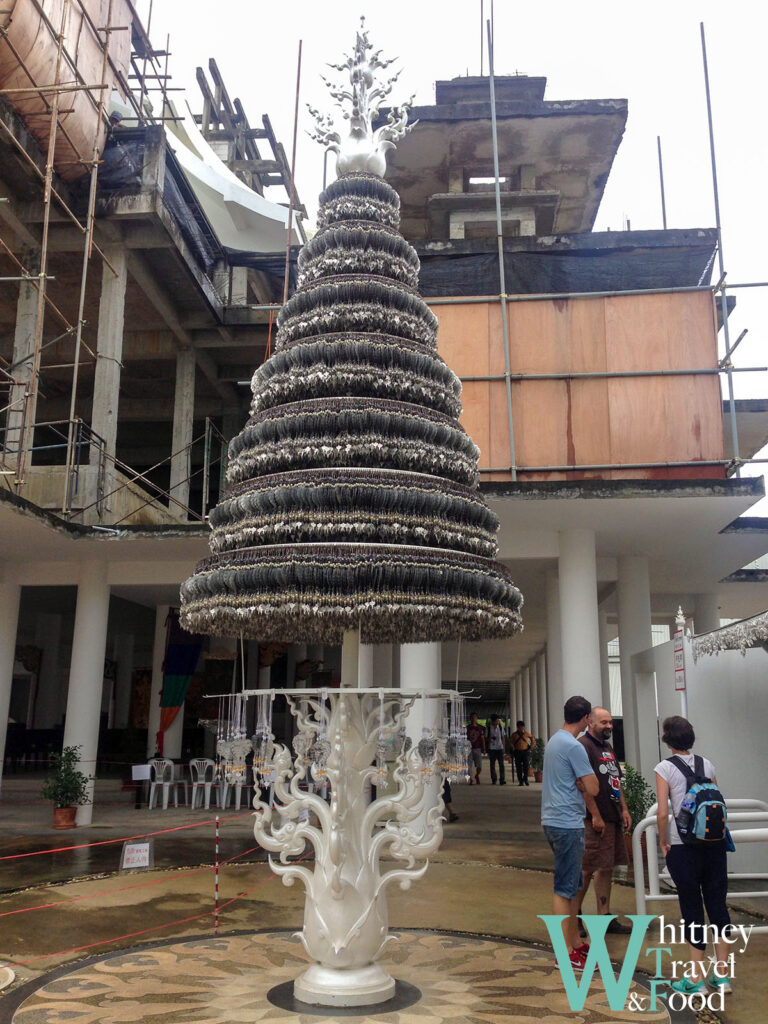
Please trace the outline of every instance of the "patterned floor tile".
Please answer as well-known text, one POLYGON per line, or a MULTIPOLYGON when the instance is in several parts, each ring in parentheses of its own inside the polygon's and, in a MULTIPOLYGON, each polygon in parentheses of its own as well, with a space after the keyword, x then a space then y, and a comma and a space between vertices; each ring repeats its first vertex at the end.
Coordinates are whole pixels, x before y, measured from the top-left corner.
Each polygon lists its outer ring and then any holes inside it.
POLYGON ((416 931, 399 933, 399 942, 390 944, 380 962, 396 977, 420 988, 422 1000, 407 1009, 376 1014, 370 1012, 342 1018, 330 1014, 297 1014, 271 1005, 265 996, 272 987, 295 978, 309 962, 299 941, 280 931, 170 943, 142 951, 132 951, 96 961, 41 985, 16 1009, 12 1024, 273 1024, 313 1024, 342 1020, 346 1024, 620 1024, 668 1024, 668 1013, 611 1012, 601 981, 594 978, 583 1012, 571 1012, 553 954, 520 945, 461 935, 416 931))

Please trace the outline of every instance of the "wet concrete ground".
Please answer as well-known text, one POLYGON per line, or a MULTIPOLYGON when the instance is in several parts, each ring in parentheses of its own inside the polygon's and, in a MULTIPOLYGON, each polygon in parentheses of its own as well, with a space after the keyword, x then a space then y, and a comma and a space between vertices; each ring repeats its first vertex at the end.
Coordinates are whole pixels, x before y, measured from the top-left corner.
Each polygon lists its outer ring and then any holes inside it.
MULTIPOLYGON (((152 941, 212 933, 214 901, 213 863, 215 809, 134 809, 132 793, 121 791, 116 783, 98 787, 92 827, 54 832, 50 804, 37 798, 41 781, 30 776, 6 777, 0 808, 0 859, 0 879, 0 963, 8 963, 18 975, 16 985, 81 957, 152 941), (123 838, 160 831, 154 838, 155 872, 117 874, 123 838), (94 847, 20 858, 14 855, 90 843, 109 843, 94 847)), ((508 786, 454 787, 454 807, 460 820, 445 827, 445 841, 425 877, 405 893, 393 888, 389 900, 391 927, 442 929, 492 935, 548 945, 548 936, 538 914, 551 912, 552 857, 539 827, 539 787, 508 786)), ((287 888, 272 874, 254 843, 250 813, 221 810, 221 857, 223 865, 220 872, 220 934, 252 928, 300 928, 304 899, 299 886, 287 888)), ((764 982, 768 936, 754 936, 738 964, 734 995, 728 998, 727 1024, 762 1024, 768 1014, 764 982)), ((613 911, 634 913, 634 889, 627 885, 614 884, 613 911)), ((614 959, 621 961, 627 940, 622 936, 609 936, 609 948, 614 959)), ((587 912, 594 912, 594 896, 587 897, 587 912)))

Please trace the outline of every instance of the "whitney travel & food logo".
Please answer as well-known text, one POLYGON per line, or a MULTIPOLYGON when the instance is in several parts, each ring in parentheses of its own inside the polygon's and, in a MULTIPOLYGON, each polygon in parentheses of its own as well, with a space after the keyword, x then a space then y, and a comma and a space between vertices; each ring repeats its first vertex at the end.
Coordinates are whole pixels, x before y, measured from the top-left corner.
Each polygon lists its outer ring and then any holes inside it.
MULTIPOLYGON (((735 955, 733 950, 725 961, 702 952, 701 960, 673 960, 671 945, 650 946, 644 951, 656 973, 643 981, 650 993, 632 987, 645 938, 651 923, 658 919, 653 915, 627 915, 632 924, 632 930, 619 972, 615 973, 605 939, 608 926, 614 915, 585 915, 581 917, 589 937, 589 952, 579 980, 574 970, 562 930, 563 915, 538 915, 544 922, 548 930, 571 1010, 578 1013, 584 1007, 596 968, 601 976, 611 1011, 659 1011, 661 1001, 671 1010, 690 1009, 696 1013, 705 1008, 723 1011, 725 991, 721 984, 711 993, 703 981, 694 991, 680 992, 671 987, 674 981, 704 977, 731 981, 735 976, 735 955)), ((723 941, 734 947, 741 942, 738 952, 743 953, 746 949, 753 926, 731 926, 720 933, 717 926, 703 925, 701 929, 700 941, 723 941)), ((658 917, 661 943, 687 943, 688 937, 681 921, 677 926, 658 917)))

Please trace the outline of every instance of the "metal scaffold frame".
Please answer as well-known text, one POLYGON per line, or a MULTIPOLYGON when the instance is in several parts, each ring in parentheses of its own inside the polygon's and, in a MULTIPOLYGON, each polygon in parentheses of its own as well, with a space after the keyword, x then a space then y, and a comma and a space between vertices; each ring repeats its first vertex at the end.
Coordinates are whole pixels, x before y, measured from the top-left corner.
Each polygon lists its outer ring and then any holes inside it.
MULTIPOLYGON (((210 421, 206 420, 205 434, 189 443, 185 451, 200 443, 204 445, 203 468, 191 473, 187 480, 202 472, 204 480, 203 506, 199 514, 106 451, 104 441, 76 414, 80 368, 97 360, 97 353, 84 337, 86 289, 93 250, 117 278, 117 272, 94 237, 94 231, 102 130, 110 127, 108 106, 109 74, 118 82, 136 116, 122 119, 140 124, 160 124, 175 119, 168 98, 169 39, 164 50, 154 50, 149 40, 152 1, 146 31, 136 18, 132 26, 113 25, 113 0, 109 0, 105 26, 96 26, 83 0, 64 0, 59 25, 53 25, 39 0, 31 1, 57 47, 53 82, 38 83, 21 55, 2 31, 5 41, 30 86, 0 89, 0 96, 28 94, 40 97, 49 124, 47 153, 43 172, 1 118, 0 129, 22 159, 42 184, 42 224, 39 245, 39 268, 31 269, 0 236, 0 251, 18 268, 19 275, 0 277, 0 283, 27 283, 37 292, 33 351, 18 364, 31 363, 28 375, 15 377, 16 364, 0 366, 0 412, 19 411, 18 442, 11 443, 7 426, 0 483, 23 495, 34 450, 65 449, 64 490, 61 505, 62 514, 77 516, 95 506, 101 515, 111 495, 137 481, 151 491, 145 505, 154 503, 159 498, 196 519, 204 519, 210 497, 211 466, 226 461, 225 441, 210 421), (54 159, 57 136, 61 135, 73 150, 77 148, 63 121, 62 95, 83 92, 94 107, 97 121, 89 160, 78 161, 88 168, 89 182, 85 219, 81 220, 56 186, 54 159), (72 323, 47 293, 47 282, 55 279, 48 274, 50 231, 54 204, 84 237, 76 321, 72 323), (36 423, 34 414, 42 376, 46 369, 72 368, 68 420, 36 423), (67 19, 75 8, 102 51, 100 82, 86 82, 66 47, 67 19), (100 482, 96 500, 84 508, 73 508, 81 467, 92 459, 96 455, 100 482), (141 47, 131 51, 132 74, 126 77, 110 56, 111 33, 132 30, 141 47), (72 361, 43 365, 42 355, 47 347, 69 338, 73 339, 72 361), (46 310, 52 313, 65 329, 55 337, 44 342, 46 310), (104 486, 106 466, 111 465, 128 475, 119 486, 109 489, 104 486), (149 90, 160 91, 163 105, 157 118, 146 103, 149 90), (46 428, 52 442, 34 445, 34 427, 46 428), (139 83, 138 99, 129 78, 139 83)), ((152 469, 183 453, 174 453, 152 469)))

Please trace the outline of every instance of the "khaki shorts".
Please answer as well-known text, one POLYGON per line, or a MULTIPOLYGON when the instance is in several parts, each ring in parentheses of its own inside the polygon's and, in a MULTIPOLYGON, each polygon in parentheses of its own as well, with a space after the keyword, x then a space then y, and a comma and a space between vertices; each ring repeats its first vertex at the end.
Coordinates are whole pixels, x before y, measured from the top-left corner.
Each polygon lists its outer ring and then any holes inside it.
POLYGON ((595 831, 590 821, 585 821, 585 850, 583 862, 583 872, 592 873, 598 870, 609 869, 619 865, 624 865, 628 863, 628 858, 623 830, 621 822, 605 822, 605 828, 602 834, 595 831))

